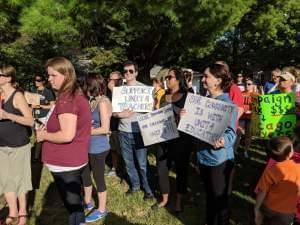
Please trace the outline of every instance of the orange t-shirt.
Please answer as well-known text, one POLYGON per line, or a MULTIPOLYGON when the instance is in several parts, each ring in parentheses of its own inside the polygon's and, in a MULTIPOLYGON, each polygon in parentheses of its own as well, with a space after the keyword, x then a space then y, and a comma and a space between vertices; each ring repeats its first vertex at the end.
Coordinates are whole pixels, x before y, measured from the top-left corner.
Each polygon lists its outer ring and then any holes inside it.
POLYGON ((264 203, 266 207, 276 212, 290 214, 295 212, 298 199, 300 196, 300 165, 296 163, 292 160, 286 160, 282 162, 279 162, 270 167, 266 168, 258 183, 259 190, 267 193, 264 203))

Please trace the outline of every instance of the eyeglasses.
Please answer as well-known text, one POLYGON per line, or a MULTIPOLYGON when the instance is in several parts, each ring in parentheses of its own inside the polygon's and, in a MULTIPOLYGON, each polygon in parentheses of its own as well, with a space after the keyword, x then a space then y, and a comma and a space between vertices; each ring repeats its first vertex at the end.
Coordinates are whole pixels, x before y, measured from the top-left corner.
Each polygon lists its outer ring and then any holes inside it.
POLYGON ((123 79, 120 78, 118 79, 107 79, 110 81, 118 81, 123 79))
POLYGON ((123 73, 126 74, 129 72, 131 74, 135 73, 134 72, 134 70, 130 69, 128 70, 124 70, 123 73))
POLYGON ((165 77, 165 80, 171 80, 173 78, 177 78, 175 76, 169 75, 165 77))

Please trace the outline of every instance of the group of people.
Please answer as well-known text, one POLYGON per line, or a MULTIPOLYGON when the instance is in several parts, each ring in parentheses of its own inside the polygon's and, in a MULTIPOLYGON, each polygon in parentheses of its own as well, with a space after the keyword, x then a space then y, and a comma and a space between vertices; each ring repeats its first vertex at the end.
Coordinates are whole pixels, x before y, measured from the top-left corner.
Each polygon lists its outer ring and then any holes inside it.
MULTIPOLYGON (((144 191, 144 200, 154 199, 152 187, 149 182, 148 170, 147 149, 144 145, 137 117, 141 114, 128 109, 121 112, 113 112, 112 105, 113 88, 121 85, 134 86, 144 86, 137 80, 138 72, 138 65, 132 61, 124 62, 123 73, 116 71, 111 73, 107 83, 103 77, 97 74, 88 74, 82 84, 77 81, 74 67, 68 59, 61 57, 56 57, 48 60, 45 66, 48 74, 48 80, 56 96, 45 86, 47 80, 39 74, 35 78, 36 92, 42 97, 39 105, 28 105, 23 94, 16 86, 16 71, 12 66, 6 65, 0 67, 0 82, 1 98, 0 121, 0 193, 4 193, 10 213, 2 223, 24 225, 27 221, 26 193, 31 190, 30 153, 31 146, 28 127, 35 127, 36 149, 41 149, 42 161, 52 174, 61 198, 69 214, 69 225, 81 225, 104 218, 108 212, 106 206, 107 194, 105 180, 105 162, 110 150, 112 161, 112 171, 117 173, 125 168, 128 179, 129 187, 126 196, 131 196, 142 190, 144 191), (92 180, 91 173, 96 184, 98 201, 97 207, 92 199, 92 180), (85 209, 90 212, 85 215, 85 209)), ((170 200, 169 168, 173 166, 176 173, 176 199, 173 212, 182 213, 184 203, 183 198, 187 191, 188 181, 188 167, 192 156, 196 157, 206 192, 206 225, 229 225, 229 200, 234 172, 234 152, 239 144, 241 131, 245 128, 247 134, 245 138, 246 150, 250 145, 249 124, 251 120, 251 94, 257 91, 253 78, 244 78, 234 83, 229 67, 225 61, 217 61, 206 67, 203 73, 202 82, 206 92, 206 97, 236 105, 224 134, 211 145, 179 131, 179 138, 152 145, 156 153, 156 164, 161 198, 151 207, 154 211, 169 206, 170 200)), ((257 193, 257 203, 255 207, 255 221, 257 225, 266 224, 291 224, 294 218, 300 187, 300 168, 293 160, 293 143, 288 137, 271 139, 268 149, 272 158, 275 162, 266 168, 258 184, 257 193), (283 202, 278 196, 287 196, 283 202)), ((153 111, 170 104, 173 108, 176 124, 188 113, 183 104, 189 92, 194 92, 192 85, 193 73, 188 70, 184 71, 175 67, 168 70, 168 74, 161 79, 153 79, 154 95, 153 111)), ((294 85, 296 79, 291 72, 285 71, 275 76, 279 81, 274 83, 275 88, 268 87, 268 91, 273 88, 274 94, 287 92, 289 85, 294 85)), ((39 150, 35 157, 39 157, 39 150)))

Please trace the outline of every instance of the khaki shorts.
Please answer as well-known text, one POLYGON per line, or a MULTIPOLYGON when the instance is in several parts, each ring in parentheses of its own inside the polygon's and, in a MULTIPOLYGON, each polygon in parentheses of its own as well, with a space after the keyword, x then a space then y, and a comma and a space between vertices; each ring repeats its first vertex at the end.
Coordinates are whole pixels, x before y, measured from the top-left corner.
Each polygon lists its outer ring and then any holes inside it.
POLYGON ((31 175, 31 144, 29 144, 19 147, 0 147, 0 194, 10 192, 14 192, 18 197, 22 193, 26 193, 30 190, 32 190, 31 175))

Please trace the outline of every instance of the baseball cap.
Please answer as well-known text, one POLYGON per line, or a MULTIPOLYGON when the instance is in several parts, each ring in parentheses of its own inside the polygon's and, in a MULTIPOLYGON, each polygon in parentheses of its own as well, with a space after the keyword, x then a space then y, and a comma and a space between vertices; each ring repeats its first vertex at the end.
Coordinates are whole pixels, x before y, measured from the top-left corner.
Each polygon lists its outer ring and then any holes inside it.
POLYGON ((281 77, 285 80, 290 80, 294 82, 296 81, 295 76, 289 72, 284 72, 279 75, 277 76, 280 77, 281 77))

